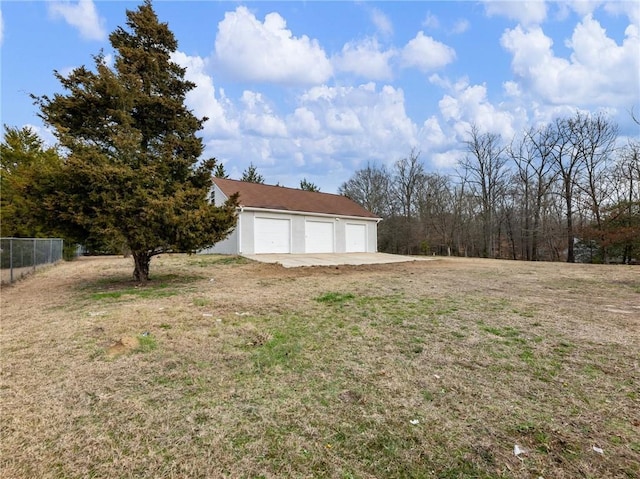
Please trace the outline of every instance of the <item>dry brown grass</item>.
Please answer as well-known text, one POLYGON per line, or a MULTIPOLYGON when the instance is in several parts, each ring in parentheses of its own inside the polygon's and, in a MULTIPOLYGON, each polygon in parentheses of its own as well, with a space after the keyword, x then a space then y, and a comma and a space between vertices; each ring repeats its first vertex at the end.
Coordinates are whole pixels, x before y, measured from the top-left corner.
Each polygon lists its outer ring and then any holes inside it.
POLYGON ((640 476, 640 271, 637 267, 552 264, 460 259, 360 267, 282 269, 278 266, 217 257, 175 255, 153 260, 151 285, 139 287, 129 281, 133 264, 123 258, 88 258, 47 269, 2 290, 0 478, 227 477, 434 477, 603 478, 640 476), (124 338, 130 338, 131 348, 108 354, 124 338), (527 452, 517 458, 512 451, 516 443, 527 452))

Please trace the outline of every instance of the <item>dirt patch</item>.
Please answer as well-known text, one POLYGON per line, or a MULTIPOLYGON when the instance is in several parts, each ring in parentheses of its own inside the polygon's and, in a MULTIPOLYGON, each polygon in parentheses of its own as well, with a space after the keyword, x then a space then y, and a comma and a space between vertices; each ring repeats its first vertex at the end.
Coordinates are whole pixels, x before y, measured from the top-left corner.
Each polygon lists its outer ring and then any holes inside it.
POLYGON ((125 336, 120 339, 109 346, 106 350, 106 355, 110 358, 114 358, 123 354, 128 353, 137 349, 140 347, 140 342, 137 337, 129 336, 125 336))

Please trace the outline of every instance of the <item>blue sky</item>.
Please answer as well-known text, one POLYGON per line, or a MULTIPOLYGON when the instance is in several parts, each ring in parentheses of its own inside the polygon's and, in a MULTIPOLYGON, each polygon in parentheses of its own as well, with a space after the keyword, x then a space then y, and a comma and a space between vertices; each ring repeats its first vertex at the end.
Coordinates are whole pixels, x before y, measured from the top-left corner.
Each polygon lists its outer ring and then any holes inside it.
MULTIPOLYGON (((471 125, 502 135, 508 141, 526 128, 578 111, 604 111, 620 126, 621 140, 640 137, 639 127, 630 120, 631 108, 640 116, 640 2, 591 0, 554 2, 535 1, 305 2, 156 1, 153 5, 161 21, 168 22, 180 45, 173 60, 187 68, 187 77, 198 85, 187 97, 188 106, 199 116, 209 117, 201 134, 206 146, 205 155, 220 159, 234 179, 253 161, 268 183, 297 187, 302 177, 319 185, 322 191, 333 192, 368 162, 390 166, 416 148, 428 170, 450 173, 464 152, 462 144, 471 125)), ((112 59, 108 34, 125 23, 125 9, 135 9, 139 2, 82 0, 78 1, 3 1, 0 6, 1 86, 1 122, 10 126, 31 125, 47 142, 54 139, 41 122, 29 96, 62 92, 52 70, 67 72, 81 65, 92 66, 92 56, 101 50, 112 59)))

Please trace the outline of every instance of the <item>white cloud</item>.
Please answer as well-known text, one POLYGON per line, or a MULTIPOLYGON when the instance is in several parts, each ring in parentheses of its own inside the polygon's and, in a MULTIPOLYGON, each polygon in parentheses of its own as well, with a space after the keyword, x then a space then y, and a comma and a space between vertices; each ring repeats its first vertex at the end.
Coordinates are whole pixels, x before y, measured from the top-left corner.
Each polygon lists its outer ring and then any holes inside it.
POLYGON ((451 33, 456 34, 460 34, 465 32, 469 29, 470 25, 469 21, 465 19, 458 19, 452 28, 451 33))
POLYGON ((215 42, 215 52, 220 65, 237 78, 247 81, 258 81, 291 84, 315 84, 325 82, 332 74, 332 67, 324 51, 316 40, 309 39, 306 35, 297 38, 287 29, 285 20, 277 13, 270 13, 265 16, 264 22, 260 22, 246 7, 240 6, 233 12, 227 12, 224 18, 218 25, 218 31, 215 42))
POLYGON ((263 137, 287 137, 287 129, 283 120, 277 117, 268 103, 260 93, 247 90, 243 92, 241 100, 245 107, 242 117, 242 127, 245 132, 263 137))
POLYGON ((377 8, 372 8, 370 12, 371 18, 379 33, 385 36, 389 36, 393 34, 393 26, 391 20, 382 11, 377 8))
POLYGON ((330 133, 341 135, 351 135, 363 132, 363 129, 357 115, 352 109, 346 108, 339 109, 331 108, 326 113, 325 117, 326 125, 330 133))
POLYGON ((287 137, 287 131, 286 126, 282 120, 271 114, 258 114, 247 112, 243 118, 243 126, 245 131, 263 137, 287 137))
MULTIPOLYGON (((422 26, 429 30, 437 30, 441 29, 441 24, 439 18, 435 15, 428 11, 425 18, 422 22, 422 26)), ((463 18, 458 18, 455 22, 448 30, 448 33, 455 34, 459 34, 463 33, 469 29, 470 25, 469 21, 463 18)))
POLYGON ((62 17, 67 23, 78 29, 82 37, 89 40, 96 40, 100 41, 105 40, 107 36, 103 19, 99 17, 93 0, 80 0, 76 3, 65 1, 57 1, 48 3, 49 11, 54 18, 62 17))
MULTIPOLYGON (((353 169, 360 167, 368 161, 391 163, 406 153, 416 142, 416 128, 404 111, 404 95, 402 91, 389 86, 378 88, 372 82, 351 87, 336 87, 324 85, 310 88, 298 97, 295 111, 286 115, 287 136, 276 138, 261 137, 256 134, 242 136, 242 142, 236 140, 215 145, 218 149, 213 151, 224 152, 221 157, 230 156, 234 162, 243 161, 266 167, 263 173, 271 182, 282 181, 289 186, 296 186, 300 179, 294 180, 289 172, 292 161, 304 166, 302 176, 324 178, 323 191, 333 191, 352 174, 353 169)), ((243 106, 255 108, 268 102, 265 98, 251 94, 244 97, 243 106)), ((246 165, 239 168, 241 172, 246 165)))
POLYGON ((448 89, 452 87, 452 84, 448 77, 444 77, 436 73, 432 74, 428 77, 429 82, 443 89, 448 89))
POLYGON ((592 14, 598 7, 604 3, 602 0, 565 0, 564 5, 568 6, 582 17, 592 14))
POLYGON ((438 104, 442 116, 452 127, 458 138, 464 138, 471 125, 476 124, 482 132, 491 132, 501 134, 503 138, 512 138, 515 132, 514 124, 515 120, 511 112, 497 108, 488 100, 486 85, 468 85, 464 83, 458 83, 449 94, 444 95, 438 104))
POLYGON ((438 17, 430 12, 427 12, 426 16, 422 23, 423 26, 429 29, 438 29, 440 25, 440 23, 438 17))
POLYGON ((440 169, 450 169, 455 167, 465 156, 465 152, 461 150, 449 149, 448 151, 436 153, 430 155, 431 164, 440 169))
POLYGON ((522 96, 522 92, 520 86, 517 82, 511 81, 507 81, 503 83, 503 88, 505 92, 506 95, 510 97, 519 98, 522 96))
POLYGON ((288 119, 287 123, 289 131, 296 136, 313 138, 318 137, 321 128, 321 124, 316 118, 314 113, 305 107, 298 107, 288 119))
POLYGON ((432 71, 443 67, 452 62, 456 56, 454 49, 425 35, 422 31, 419 31, 415 38, 409 41, 402 50, 401 55, 402 62, 405 67, 416 67, 424 72, 432 71))
POLYGON ((420 132, 420 136, 423 142, 430 151, 437 150, 450 144, 451 139, 444 133, 436 117, 432 116, 424 122, 420 132))
POLYGON ((606 35, 605 31, 598 21, 587 15, 575 28, 571 39, 566 41, 566 45, 572 52, 569 59, 557 57, 552 50, 553 41, 546 36, 539 26, 526 30, 519 26, 504 33, 501 39, 502 46, 512 54, 512 70, 524 88, 542 101, 557 105, 594 106, 603 105, 625 107, 638 101, 639 93, 637 88, 630 88, 630 85, 638 85, 640 80, 640 40, 637 26, 629 25, 625 31, 625 38, 620 45, 606 35))
POLYGON ((609 2, 604 5, 604 9, 611 14, 615 15, 622 14, 626 15, 632 24, 640 25, 640 6, 637 2, 633 1, 618 1, 616 2, 609 2))
POLYGON ((417 128, 407 115, 404 106, 404 94, 402 90, 387 85, 378 90, 375 84, 369 83, 353 87, 314 87, 303 94, 298 102, 320 119, 322 128, 330 135, 331 150, 345 156, 355 156, 360 162, 367 158, 380 161, 391 162, 407 151, 416 141, 417 128))
POLYGON ((544 0, 513 1, 495 0, 485 0, 485 11, 488 16, 504 16, 521 24, 526 25, 540 24, 547 18, 547 8, 544 0))
MULTIPOLYGON (((387 85, 380 87, 371 82, 353 86, 314 86, 301 93, 290 110, 282 110, 262 92, 245 90, 239 100, 233 104, 213 88, 213 82, 206 72, 206 62, 199 58, 179 54, 174 60, 187 68, 187 78, 197 83, 197 94, 189 97, 187 103, 197 114, 212 117, 205 125, 203 132, 206 147, 205 156, 214 156, 224 163, 231 176, 237 178, 252 161, 270 184, 280 181, 284 185, 297 187, 301 177, 322 178, 323 191, 332 192, 356 170, 371 161, 388 164, 407 154, 411 147, 420 144, 418 128, 407 115, 403 90, 387 85), (235 126, 234 135, 222 135, 219 123, 224 121, 235 126), (290 174, 293 162, 301 168, 295 177, 290 174), (210 123, 213 119, 217 122, 215 128, 210 123)), ((432 126, 428 138, 435 139, 437 127, 432 126)))
POLYGON ((384 80, 391 79, 393 75, 389 62, 397 53, 393 50, 382 51, 381 46, 375 38, 368 38, 357 42, 351 42, 346 44, 339 55, 333 58, 333 64, 337 70, 354 73, 364 78, 374 80, 384 80))
POLYGON ((224 96, 224 91, 220 90, 216 98, 216 89, 212 79, 206 72, 206 61, 198 56, 189 56, 181 52, 175 52, 171 60, 186 69, 185 79, 196 84, 195 88, 186 94, 186 103, 193 111, 196 116, 209 118, 204 124, 203 131, 205 135, 220 138, 230 138, 239 136, 239 122, 234 116, 234 110, 230 101, 224 96))

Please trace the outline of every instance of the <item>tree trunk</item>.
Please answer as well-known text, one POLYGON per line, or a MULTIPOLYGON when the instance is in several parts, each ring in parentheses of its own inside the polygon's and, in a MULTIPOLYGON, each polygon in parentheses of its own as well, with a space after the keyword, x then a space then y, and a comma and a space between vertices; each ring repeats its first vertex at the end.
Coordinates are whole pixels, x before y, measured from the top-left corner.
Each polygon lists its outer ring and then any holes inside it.
POLYGON ((141 282, 145 282, 149 280, 149 268, 151 256, 148 252, 145 251, 141 252, 134 252, 132 253, 134 260, 135 267, 134 271, 133 276, 135 280, 141 282))
POLYGON ((533 226, 531 233, 531 261, 538 261, 538 248, 540 232, 539 233, 541 218, 541 213, 542 207, 540 194, 536 201, 533 226))
POLYGON ((571 178, 565 178, 565 192, 566 210, 567 230, 566 229, 567 237, 567 263, 575 263, 574 244, 573 217, 573 196, 572 198, 573 191, 571 187, 571 178))
POLYGON ((567 215, 567 263, 575 263, 574 242, 572 213, 570 211, 567 215))

